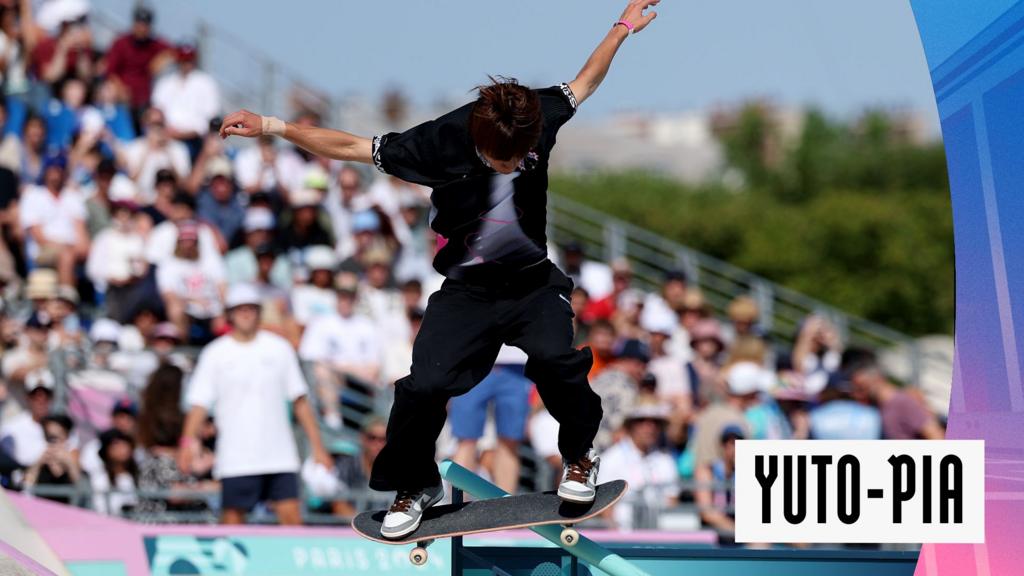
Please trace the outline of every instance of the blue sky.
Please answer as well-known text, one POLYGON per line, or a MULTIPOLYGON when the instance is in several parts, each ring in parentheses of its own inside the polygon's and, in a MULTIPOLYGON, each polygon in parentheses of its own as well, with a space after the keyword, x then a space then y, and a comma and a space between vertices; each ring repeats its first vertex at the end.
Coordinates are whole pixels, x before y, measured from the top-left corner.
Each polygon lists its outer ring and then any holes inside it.
MULTIPOLYGON (((901 0, 664 0, 658 8, 659 17, 646 32, 628 39, 602 89, 581 112, 592 118, 616 111, 668 111, 689 109, 765 95, 783 102, 819 105, 835 115, 850 115, 870 105, 911 106, 935 117, 928 70, 909 3, 901 0)), ((420 104, 448 95, 464 95, 490 73, 509 75, 531 84, 551 84, 572 78, 624 6, 623 0, 522 0, 495 2, 489 0, 401 1, 297 0, 269 2, 262 0, 177 0, 157 2, 157 27, 173 39, 194 31, 199 16, 287 65, 331 93, 376 95, 389 86, 401 86, 420 104)), ((92 0, 95 6, 124 18, 134 0, 92 0)))

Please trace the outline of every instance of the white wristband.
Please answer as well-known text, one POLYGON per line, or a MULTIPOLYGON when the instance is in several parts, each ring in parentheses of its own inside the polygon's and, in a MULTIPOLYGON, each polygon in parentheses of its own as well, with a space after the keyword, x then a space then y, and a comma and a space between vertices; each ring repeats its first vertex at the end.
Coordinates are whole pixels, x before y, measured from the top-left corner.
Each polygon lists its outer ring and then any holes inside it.
POLYGON ((261 132, 265 135, 271 135, 282 136, 285 131, 285 122, 276 117, 270 116, 261 116, 261 132))

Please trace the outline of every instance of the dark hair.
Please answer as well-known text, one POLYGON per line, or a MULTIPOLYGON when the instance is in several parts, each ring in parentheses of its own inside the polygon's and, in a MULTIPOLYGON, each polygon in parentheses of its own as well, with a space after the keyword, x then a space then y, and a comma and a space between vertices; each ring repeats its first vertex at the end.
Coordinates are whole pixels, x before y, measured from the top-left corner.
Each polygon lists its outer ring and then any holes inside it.
MULTIPOLYGON (((131 436, 115 428, 106 431, 101 434, 99 438, 101 444, 99 454, 102 461, 112 489, 116 488, 116 472, 114 467, 114 463, 110 461, 108 453, 110 446, 116 441, 123 441, 128 443, 134 452, 135 444, 135 439, 131 436)), ((138 479, 138 466, 133 454, 128 459, 124 464, 124 471, 128 473, 134 481, 138 479)))
POLYGON ((64 414, 51 414, 44 417, 41 421, 41 425, 45 428, 45 425, 49 423, 55 423, 64 429, 66 434, 70 435, 73 428, 74 424, 70 417, 64 414))
POLYGON ((541 135, 543 124, 540 101, 536 92, 527 87, 520 85, 514 78, 490 77, 491 84, 477 87, 479 95, 473 106, 469 122, 470 134, 478 150, 498 160, 504 161, 524 157, 537 143, 541 135))
POLYGON ((140 444, 147 449, 154 446, 165 447, 177 447, 184 422, 184 416, 180 408, 182 385, 184 375, 182 369, 170 364, 163 364, 151 375, 142 394, 142 404, 138 421, 138 436, 140 444))

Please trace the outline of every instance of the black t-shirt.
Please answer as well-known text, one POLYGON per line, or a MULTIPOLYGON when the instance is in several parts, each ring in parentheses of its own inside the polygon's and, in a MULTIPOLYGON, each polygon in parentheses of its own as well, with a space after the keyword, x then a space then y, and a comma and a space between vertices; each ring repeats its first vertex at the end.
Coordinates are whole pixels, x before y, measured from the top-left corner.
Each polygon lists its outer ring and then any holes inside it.
POLYGON ((430 226, 446 241, 434 258, 434 268, 443 275, 477 284, 487 284, 503 281, 519 271, 546 259, 546 199, 549 154, 555 145, 557 130, 575 114, 576 100, 567 83, 563 85, 537 90, 543 114, 543 132, 537 144, 520 165, 519 170, 507 175, 498 174, 485 164, 473 143, 468 130, 468 124, 473 104, 467 104, 433 121, 429 121, 402 133, 391 133, 373 138, 373 160, 380 171, 410 182, 433 187, 430 226))

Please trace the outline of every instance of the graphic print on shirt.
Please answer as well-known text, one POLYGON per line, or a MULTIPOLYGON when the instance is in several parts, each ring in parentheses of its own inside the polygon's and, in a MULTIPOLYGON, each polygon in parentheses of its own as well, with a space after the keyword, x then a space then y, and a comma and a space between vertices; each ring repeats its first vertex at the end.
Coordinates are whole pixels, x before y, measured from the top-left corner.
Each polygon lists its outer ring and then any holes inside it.
POLYGON ((514 203, 515 187, 515 179, 522 173, 517 171, 509 174, 497 174, 491 177, 489 201, 490 209, 481 214, 478 220, 480 225, 479 230, 465 237, 466 259, 458 266, 472 266, 490 262, 513 261, 523 263, 531 263, 543 260, 546 256, 546 252, 542 250, 525 234, 519 222, 523 215, 521 209, 514 203))

